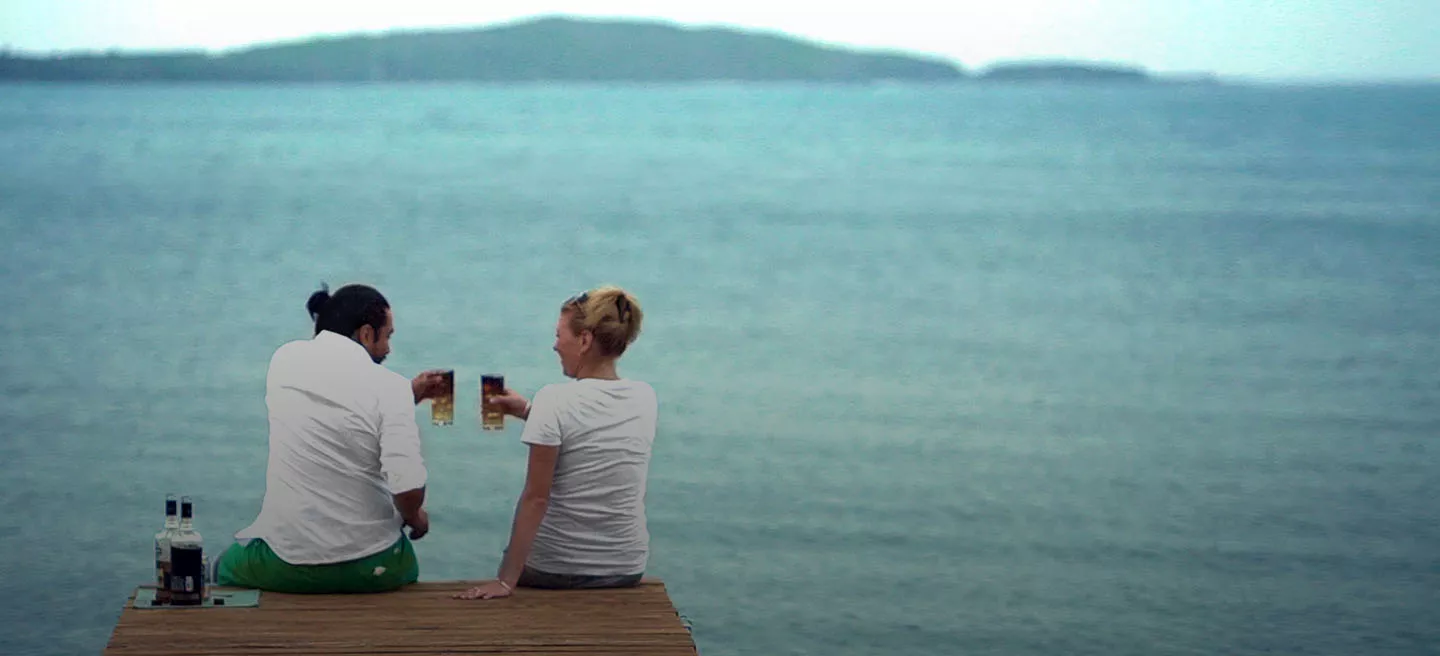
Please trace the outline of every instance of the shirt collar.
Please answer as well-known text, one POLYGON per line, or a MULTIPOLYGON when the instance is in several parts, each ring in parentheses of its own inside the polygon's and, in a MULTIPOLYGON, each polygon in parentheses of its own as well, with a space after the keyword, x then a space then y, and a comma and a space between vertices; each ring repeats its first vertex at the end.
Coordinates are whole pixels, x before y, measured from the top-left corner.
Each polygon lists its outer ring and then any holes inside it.
POLYGON ((352 339, 328 330, 323 330, 314 336, 314 342, 337 351, 349 351, 352 355, 364 357, 366 361, 374 362, 368 351, 360 344, 352 339))

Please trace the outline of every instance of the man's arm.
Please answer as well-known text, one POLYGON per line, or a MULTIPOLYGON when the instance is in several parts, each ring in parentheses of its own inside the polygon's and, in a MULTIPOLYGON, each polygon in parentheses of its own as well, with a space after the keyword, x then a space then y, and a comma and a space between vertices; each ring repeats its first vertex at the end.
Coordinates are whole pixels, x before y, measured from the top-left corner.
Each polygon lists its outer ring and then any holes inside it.
POLYGON ((425 487, 393 495, 395 506, 401 515, 405 526, 411 527, 410 539, 415 540, 421 539, 429 530, 428 514, 423 508, 425 493, 425 487))
POLYGON ((393 501, 406 526, 412 527, 410 539, 419 539, 428 532, 428 515, 423 508, 426 492, 428 472, 423 459, 411 385, 401 377, 396 377, 393 388, 387 386, 381 399, 380 454, 381 472, 393 496, 393 501))
POLYGON ((438 397, 443 390, 445 381, 443 375, 445 371, 437 369, 422 372, 410 381, 413 399, 416 405, 427 399, 438 397))

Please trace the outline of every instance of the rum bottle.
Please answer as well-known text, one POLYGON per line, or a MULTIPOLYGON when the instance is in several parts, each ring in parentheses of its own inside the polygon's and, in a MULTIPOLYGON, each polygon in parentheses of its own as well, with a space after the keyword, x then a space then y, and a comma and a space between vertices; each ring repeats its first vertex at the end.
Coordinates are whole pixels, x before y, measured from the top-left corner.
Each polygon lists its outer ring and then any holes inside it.
POLYGON ((203 538, 193 525, 193 504, 187 495, 181 499, 181 515, 179 528, 170 541, 170 554, 172 562, 171 587, 171 605, 201 605, 205 597, 205 576, 203 560, 203 538))
POLYGON ((172 570, 171 549, 171 539, 178 530, 179 526, 176 497, 173 493, 166 496, 165 507, 165 519, 164 526, 155 536, 154 544, 155 554, 155 582, 156 586, 155 603, 160 604, 169 603, 171 590, 170 583, 170 575, 172 570))

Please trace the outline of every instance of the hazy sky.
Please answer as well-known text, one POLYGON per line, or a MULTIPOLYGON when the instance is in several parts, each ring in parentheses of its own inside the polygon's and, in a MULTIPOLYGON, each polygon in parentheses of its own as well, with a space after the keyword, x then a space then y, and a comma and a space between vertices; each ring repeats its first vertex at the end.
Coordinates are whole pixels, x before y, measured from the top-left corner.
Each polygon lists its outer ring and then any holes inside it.
POLYGON ((19 51, 198 48, 215 49, 321 34, 420 27, 473 26, 543 14, 647 17, 686 23, 765 28, 838 44, 902 49, 945 56, 971 69, 1009 58, 1073 58, 1137 63, 1158 71, 1211 71, 1229 75, 1275 78, 1440 78, 1440 0, 926 0, 881 0, 854 4, 741 0, 614 0, 610 1, 404 0, 400 2, 321 0, 0 0, 0 45, 19 51))

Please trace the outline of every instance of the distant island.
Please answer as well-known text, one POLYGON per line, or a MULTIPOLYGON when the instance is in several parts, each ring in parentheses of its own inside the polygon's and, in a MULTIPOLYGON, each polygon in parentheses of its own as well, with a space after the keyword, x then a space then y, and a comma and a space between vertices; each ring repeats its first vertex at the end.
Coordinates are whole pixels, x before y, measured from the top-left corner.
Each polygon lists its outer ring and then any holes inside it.
POLYGON ((657 21, 580 19, 565 17, 546 17, 475 29, 405 31, 376 35, 349 35, 261 45, 214 54, 204 52, 20 54, 0 53, 0 81, 149 82, 412 82, 445 81, 508 82, 587 82, 788 81, 839 82, 1002 80, 1007 81, 1048 80, 1145 82, 1151 78, 1136 69, 1052 63, 997 65, 977 77, 945 59, 888 51, 865 51, 820 44, 777 33, 710 27, 685 27, 657 21))
POLYGON ((1151 75, 1139 67, 1115 64, 1108 64, 1041 61, 1043 62, 1010 62, 997 64, 980 73, 978 77, 983 80, 1010 81, 1024 81, 1147 82, 1152 81, 1151 75))
POLYGON ((819 45, 782 35, 717 28, 686 28, 659 22, 590 20, 550 17, 477 29, 420 31, 321 38, 248 48, 215 55, 191 52, 144 54, 74 54, 51 57, 0 55, 0 79, 21 80, 307 82, 412 81, 692 81, 697 80, 790 81, 950 80, 965 76, 952 62, 888 52, 862 52, 819 45))

